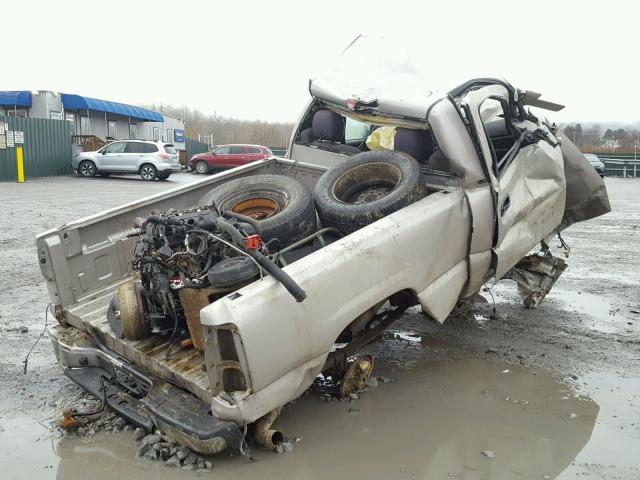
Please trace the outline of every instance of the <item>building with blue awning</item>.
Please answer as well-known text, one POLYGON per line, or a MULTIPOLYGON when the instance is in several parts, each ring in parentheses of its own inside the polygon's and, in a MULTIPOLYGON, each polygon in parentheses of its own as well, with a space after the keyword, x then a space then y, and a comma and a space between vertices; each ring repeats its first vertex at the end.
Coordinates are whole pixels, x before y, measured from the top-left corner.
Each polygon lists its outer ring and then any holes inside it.
POLYGON ((99 141, 105 142, 130 139, 161 141, 174 144, 177 150, 184 150, 184 123, 181 119, 136 106, 79 95, 46 91, 0 91, 0 115, 60 120, 69 121, 74 143, 84 144, 84 140, 92 137, 99 141))

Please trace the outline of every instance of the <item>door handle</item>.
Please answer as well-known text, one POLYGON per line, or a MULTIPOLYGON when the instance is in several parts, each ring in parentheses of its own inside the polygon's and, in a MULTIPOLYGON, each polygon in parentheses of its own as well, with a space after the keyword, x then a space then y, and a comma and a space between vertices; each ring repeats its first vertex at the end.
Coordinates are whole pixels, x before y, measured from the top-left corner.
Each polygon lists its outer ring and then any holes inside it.
POLYGON ((510 198, 509 194, 506 194, 502 204, 500 212, 501 214, 501 216, 503 216, 505 212, 509 209, 510 205, 510 198))

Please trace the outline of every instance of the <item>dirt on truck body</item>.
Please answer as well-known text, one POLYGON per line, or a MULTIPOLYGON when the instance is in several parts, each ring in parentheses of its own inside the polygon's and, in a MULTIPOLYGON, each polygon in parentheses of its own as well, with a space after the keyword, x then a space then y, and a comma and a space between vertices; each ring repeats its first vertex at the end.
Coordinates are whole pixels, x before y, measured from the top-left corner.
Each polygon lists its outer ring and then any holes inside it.
POLYGON ((604 214, 610 209, 604 183, 578 150, 551 125, 533 115, 526 106, 561 108, 502 80, 482 78, 429 96, 418 103, 363 95, 345 95, 312 81, 311 100, 294 131, 287 159, 269 158, 68 224, 37 236, 38 254, 59 324, 49 330, 58 360, 67 375, 126 418, 149 431, 157 429, 197 451, 210 454, 229 448, 240 451, 247 425, 254 424, 256 440, 272 448, 282 437, 270 427, 281 407, 305 392, 321 372, 335 383, 338 395, 361 387, 374 366, 374 358, 356 355, 409 307, 417 304, 426 316, 442 323, 453 310, 465 309, 487 281, 508 276, 518 281, 531 307, 537 307, 567 265, 549 254, 547 241, 573 223, 604 214))

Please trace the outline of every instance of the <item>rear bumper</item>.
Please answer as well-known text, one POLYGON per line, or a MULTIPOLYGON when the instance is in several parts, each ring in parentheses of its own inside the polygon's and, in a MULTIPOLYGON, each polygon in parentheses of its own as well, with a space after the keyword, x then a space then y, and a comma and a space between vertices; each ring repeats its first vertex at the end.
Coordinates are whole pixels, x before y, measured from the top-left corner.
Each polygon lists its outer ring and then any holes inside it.
POLYGON ((189 446, 193 450, 205 454, 214 454, 229 448, 237 453, 243 435, 235 423, 221 420, 210 413, 210 406, 193 395, 128 362, 114 352, 101 345, 96 345, 96 341, 85 333, 72 327, 65 328, 57 325, 50 328, 49 332, 58 362, 63 366, 65 374, 76 383, 97 397, 102 398, 104 392, 107 405, 114 411, 125 418, 131 423, 139 426, 148 431, 158 430, 171 439, 189 446), (121 380, 125 379, 129 388, 122 387, 122 382, 107 381, 115 375, 121 380), (101 381, 101 377, 105 377, 105 381, 101 381))

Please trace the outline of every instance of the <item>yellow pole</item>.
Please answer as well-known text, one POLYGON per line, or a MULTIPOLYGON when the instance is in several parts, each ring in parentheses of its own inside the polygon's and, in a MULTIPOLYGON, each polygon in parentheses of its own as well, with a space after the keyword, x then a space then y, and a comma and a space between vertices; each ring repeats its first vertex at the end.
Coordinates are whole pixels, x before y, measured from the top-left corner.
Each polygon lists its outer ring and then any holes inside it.
POLYGON ((18 182, 20 183, 24 183, 24 167, 23 152, 23 148, 21 147, 16 147, 17 166, 18 182))

